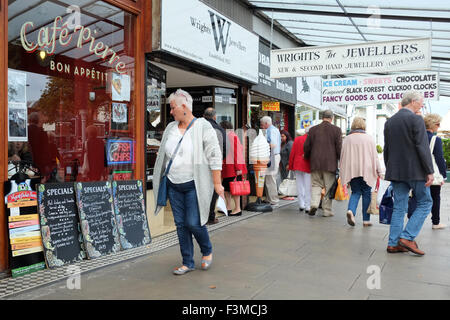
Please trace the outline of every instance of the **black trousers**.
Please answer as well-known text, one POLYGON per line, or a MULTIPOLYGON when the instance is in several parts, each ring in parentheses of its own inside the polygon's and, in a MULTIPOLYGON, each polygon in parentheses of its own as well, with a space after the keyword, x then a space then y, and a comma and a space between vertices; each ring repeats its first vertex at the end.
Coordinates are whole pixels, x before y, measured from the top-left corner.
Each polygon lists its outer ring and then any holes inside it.
MULTIPOLYGON (((431 217, 433 225, 438 225, 440 222, 440 198, 441 186, 437 186, 433 185, 431 186, 430 187, 430 192, 433 202, 432 209, 431 214, 432 212, 432 217, 431 217)), ((409 199, 408 206, 408 217, 409 219, 417 206, 417 204, 415 196, 413 194, 413 197, 409 199)))

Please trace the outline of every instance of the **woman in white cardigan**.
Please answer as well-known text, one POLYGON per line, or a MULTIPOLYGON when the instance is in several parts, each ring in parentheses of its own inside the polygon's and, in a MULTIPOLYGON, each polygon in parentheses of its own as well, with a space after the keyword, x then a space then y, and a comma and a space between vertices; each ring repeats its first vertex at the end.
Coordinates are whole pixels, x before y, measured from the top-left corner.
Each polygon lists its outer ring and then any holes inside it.
POLYGON ((381 174, 381 169, 377 154, 375 143, 372 137, 365 132, 366 126, 365 121, 362 117, 357 117, 352 121, 351 132, 343 141, 340 160, 340 168, 339 172, 342 185, 350 183, 351 191, 351 196, 348 204, 347 221, 349 225, 354 226, 357 206, 361 196, 362 198, 362 207, 363 227, 371 226, 370 217, 367 211, 371 201, 371 189, 375 186, 377 179, 381 174))
MULTIPOLYGON (((167 177, 168 190, 167 194, 172 208, 183 261, 183 265, 172 270, 174 274, 179 275, 195 270, 193 241, 192 236, 194 236, 200 247, 202 254, 201 268, 206 271, 212 263, 212 248, 207 229, 205 225, 208 219, 210 204, 214 190, 219 196, 224 197, 224 189, 221 182, 222 156, 219 144, 214 130, 210 123, 203 118, 197 119, 192 115, 192 97, 180 88, 169 96, 170 113, 176 121, 169 123, 164 131, 154 170, 153 182, 155 202, 156 204, 160 180, 174 152, 179 141, 184 137, 174 158, 167 177), (191 123, 191 127, 187 130, 191 123)), ((155 214, 160 210, 157 206, 155 214)))

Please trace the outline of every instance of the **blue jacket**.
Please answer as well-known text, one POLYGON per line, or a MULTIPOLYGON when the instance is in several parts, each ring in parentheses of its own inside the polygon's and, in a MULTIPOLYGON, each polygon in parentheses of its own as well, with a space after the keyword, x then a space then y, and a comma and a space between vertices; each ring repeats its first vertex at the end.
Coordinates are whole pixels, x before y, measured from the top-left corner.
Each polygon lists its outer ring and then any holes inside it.
MULTIPOLYGON (((433 153, 436 163, 442 176, 446 179, 446 164, 445 160, 443 156, 443 147, 441 138, 437 137, 435 143, 434 149, 432 153, 433 153)), ((428 131, 427 130, 428 140, 430 143, 433 136, 433 133, 432 133, 428 131)))

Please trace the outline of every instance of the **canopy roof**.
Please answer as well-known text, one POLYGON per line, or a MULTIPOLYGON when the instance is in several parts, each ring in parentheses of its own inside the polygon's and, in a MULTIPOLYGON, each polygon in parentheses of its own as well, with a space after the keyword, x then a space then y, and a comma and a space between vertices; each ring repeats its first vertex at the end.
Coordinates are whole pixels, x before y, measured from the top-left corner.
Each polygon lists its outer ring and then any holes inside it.
POLYGON ((450 9, 448 5, 448 0, 429 0, 425 1, 409 0, 308 0, 301 1, 289 0, 264 0, 258 1, 244 0, 253 10, 270 19, 279 27, 298 40, 300 45, 309 46, 327 46, 339 44, 352 44, 370 41, 404 40, 409 38, 428 37, 432 38, 432 70, 440 73, 440 95, 450 96, 450 9))

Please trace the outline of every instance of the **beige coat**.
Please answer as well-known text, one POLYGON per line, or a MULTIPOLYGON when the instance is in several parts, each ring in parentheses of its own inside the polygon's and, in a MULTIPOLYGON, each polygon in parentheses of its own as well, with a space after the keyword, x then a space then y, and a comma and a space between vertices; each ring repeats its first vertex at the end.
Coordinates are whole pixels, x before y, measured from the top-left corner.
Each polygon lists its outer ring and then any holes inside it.
POLYGON ((378 175, 381 174, 381 169, 377 154, 376 147, 373 138, 369 135, 365 133, 352 133, 346 137, 343 141, 342 149, 340 159, 340 171, 339 171, 342 184, 347 184, 354 178, 359 177, 363 177, 364 181, 371 187, 375 187, 378 175))

